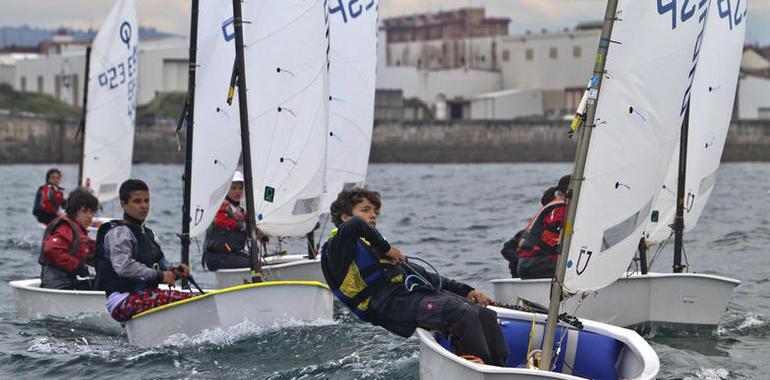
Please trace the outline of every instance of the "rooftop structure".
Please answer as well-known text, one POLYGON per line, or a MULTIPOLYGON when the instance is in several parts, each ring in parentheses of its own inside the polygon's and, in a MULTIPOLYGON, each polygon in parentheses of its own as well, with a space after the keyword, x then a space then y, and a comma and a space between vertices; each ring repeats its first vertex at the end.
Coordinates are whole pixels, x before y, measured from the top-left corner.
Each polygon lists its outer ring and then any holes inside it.
POLYGON ((387 31, 388 43, 398 42, 421 41, 444 39, 453 39, 485 37, 507 35, 510 18, 486 18, 484 8, 463 8, 455 10, 432 13, 427 13, 388 18, 383 20, 383 28, 387 31))

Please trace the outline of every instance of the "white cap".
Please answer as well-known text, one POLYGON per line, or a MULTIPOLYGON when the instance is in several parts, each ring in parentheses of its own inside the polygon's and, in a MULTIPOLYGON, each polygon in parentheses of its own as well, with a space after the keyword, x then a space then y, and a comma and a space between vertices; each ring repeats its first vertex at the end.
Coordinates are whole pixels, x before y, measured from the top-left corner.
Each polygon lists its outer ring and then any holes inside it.
POLYGON ((236 170, 234 173, 233 177, 232 182, 245 182, 244 179, 244 177, 241 171, 236 170))

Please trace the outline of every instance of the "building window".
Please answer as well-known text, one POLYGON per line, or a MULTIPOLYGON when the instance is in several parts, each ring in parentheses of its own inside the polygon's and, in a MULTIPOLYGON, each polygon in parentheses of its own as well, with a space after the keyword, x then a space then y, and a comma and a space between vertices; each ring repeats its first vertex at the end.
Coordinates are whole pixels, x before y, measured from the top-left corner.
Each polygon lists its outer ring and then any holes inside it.
POLYGON ((502 59, 505 63, 506 62, 510 61, 510 51, 508 50, 503 50, 502 53, 502 59))
POLYGON ((558 55, 558 52, 556 47, 551 47, 549 50, 549 58, 554 59, 556 59, 558 55))
POLYGON ((79 86, 80 84, 78 74, 73 74, 72 76, 72 80, 71 84, 72 88, 73 104, 76 108, 80 106, 79 91, 79 86))
POLYGON ((580 58, 582 54, 581 47, 579 46, 574 46, 573 49, 573 57, 576 58, 580 58))
POLYGON ((27 90, 27 88, 26 77, 22 76, 20 79, 20 91, 22 92, 26 92, 27 90))
POLYGON ((534 57, 534 54, 533 49, 526 49, 525 54, 525 59, 528 61, 532 61, 534 57))
POLYGON ((59 75, 55 75, 54 78, 54 88, 55 98, 60 99, 61 99, 61 89, 62 85, 61 80, 61 76, 59 75))
POLYGON ((44 77, 42 76, 38 76, 37 79, 37 91, 38 93, 42 93, 44 90, 44 77))

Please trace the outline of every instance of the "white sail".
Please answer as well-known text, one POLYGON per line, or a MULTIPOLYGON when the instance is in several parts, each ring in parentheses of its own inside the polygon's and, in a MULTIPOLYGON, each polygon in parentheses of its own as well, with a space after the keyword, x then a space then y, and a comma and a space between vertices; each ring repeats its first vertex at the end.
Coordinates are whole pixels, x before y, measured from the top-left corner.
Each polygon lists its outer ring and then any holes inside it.
POLYGON ((378 6, 374 0, 350 5, 349 7, 339 6, 334 2, 329 6, 331 39, 330 64, 330 90, 331 100, 329 112, 329 130, 327 156, 326 189, 322 204, 322 212, 328 213, 330 205, 344 188, 363 185, 366 177, 373 127, 374 111, 375 82, 377 59, 377 50, 378 6))
POLYGON ((252 169, 257 227, 270 236, 302 236, 313 229, 318 220, 324 186, 329 95, 328 80, 328 14, 324 0, 248 0, 243 2, 244 34, 244 53, 247 85, 252 169))
MULTIPOLYGON (((696 4, 687 17, 674 7, 662 7, 648 0, 621 0, 618 6, 618 17, 610 41, 600 41, 599 54, 608 52, 603 47, 610 45, 596 112, 595 127, 587 154, 584 177, 574 223, 572 236, 563 287, 570 292, 593 290, 610 284, 623 274, 633 256, 654 200, 663 182, 678 135, 697 58, 707 7, 696 4)), ((588 99, 597 95, 593 89, 588 99)))
POLYGON ((134 0, 118 0, 93 41, 88 85, 89 96, 86 113, 86 124, 81 185, 92 189, 101 203, 117 198, 119 185, 130 177, 134 137, 134 129, 138 79, 138 26, 134 0))
POLYGON ((235 60, 235 35, 233 21, 232 0, 206 0, 199 3, 197 58, 193 132, 193 159, 191 165, 191 179, 190 236, 197 236, 204 232, 211 223, 229 188, 233 174, 237 167, 241 152, 239 109, 236 95, 228 105, 227 97, 235 60))
MULTIPOLYGON (((714 186, 719 165, 732 115, 746 28, 747 2, 712 1, 710 8, 692 91, 691 106, 687 150, 684 215, 685 231, 689 230, 696 225, 714 186)), ((646 229, 646 237, 649 243, 659 243, 669 238, 673 232, 671 226, 675 217, 679 159, 679 149, 677 145, 664 184, 653 208, 653 213, 646 229)))

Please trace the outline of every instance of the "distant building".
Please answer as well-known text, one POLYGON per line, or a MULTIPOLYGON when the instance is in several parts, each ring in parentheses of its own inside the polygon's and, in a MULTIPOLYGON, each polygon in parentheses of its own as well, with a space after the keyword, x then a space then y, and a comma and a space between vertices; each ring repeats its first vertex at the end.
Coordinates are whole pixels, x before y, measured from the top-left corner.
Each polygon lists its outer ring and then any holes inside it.
MULTIPOLYGON (((401 89, 405 98, 416 98, 432 108, 434 116, 439 119, 492 119, 539 116, 554 119, 570 117, 577 107, 593 70, 594 60, 601 30, 601 21, 579 23, 575 28, 556 31, 527 32, 520 35, 509 35, 507 31, 510 20, 506 18, 488 18, 482 8, 465 8, 452 11, 430 13, 385 19, 380 29, 377 89, 401 89)), ((742 119, 770 118, 770 48, 748 47, 743 56, 734 117, 742 119)))
POLYGON ((470 103, 470 113, 473 119, 498 120, 512 119, 526 117, 533 117, 542 116, 544 112, 543 90, 537 89, 513 89, 472 96, 470 103))
MULTIPOLYGON (((0 53, 0 83, 9 83, 16 91, 45 93, 79 108, 82 104, 85 64, 85 50, 90 41, 77 41, 66 35, 57 35, 52 40, 42 42, 38 47, 38 53, 0 53)), ((140 41, 139 63, 138 104, 150 102, 158 92, 187 91, 188 55, 188 39, 178 37, 170 37, 161 39, 140 41)))
POLYGON ((734 118, 745 120, 750 119, 770 119, 770 47, 761 48, 750 46, 744 49, 741 66, 741 74, 738 85, 735 112, 734 118))
POLYGON ((496 55, 498 39, 508 34, 509 18, 487 18, 483 8, 466 8, 458 10, 390 18, 384 20, 380 29, 379 39, 377 89, 402 89, 405 98, 415 98, 434 107, 436 118, 468 118, 470 107, 469 99, 472 95, 500 90, 503 82, 496 55))
POLYGON ((415 97, 436 107, 436 118, 483 118, 485 115, 475 115, 473 109, 480 110, 478 98, 475 107, 471 106, 472 99, 478 95, 510 90, 508 98, 518 90, 539 90, 542 99, 541 114, 557 117, 574 112, 592 69, 593 56, 600 33, 600 23, 583 23, 573 30, 512 36, 508 34, 509 18, 487 18, 483 8, 466 8, 458 10, 385 19, 381 27, 377 87, 383 89, 402 89, 405 97, 415 97))

